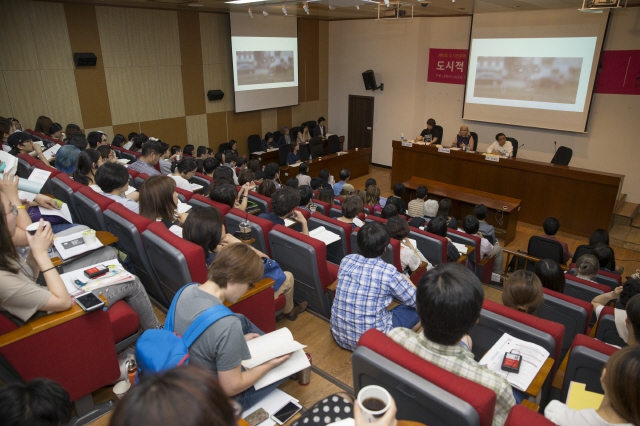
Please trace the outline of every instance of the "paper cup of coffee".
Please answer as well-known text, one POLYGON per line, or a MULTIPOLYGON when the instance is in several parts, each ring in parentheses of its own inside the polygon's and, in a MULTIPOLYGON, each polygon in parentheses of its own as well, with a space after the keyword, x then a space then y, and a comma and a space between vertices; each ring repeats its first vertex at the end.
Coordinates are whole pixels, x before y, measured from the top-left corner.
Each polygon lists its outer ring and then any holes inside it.
POLYGON ((384 415, 384 414, 389 408, 391 401, 391 397, 387 390, 382 387, 374 385, 363 387, 358 394, 357 401, 362 410, 365 421, 371 424, 384 415))
POLYGON ((92 229, 88 229, 90 230, 83 231, 82 236, 85 243, 85 244, 90 245, 94 245, 96 242, 96 231, 92 229))
MULTIPOLYGON (((28 233, 34 236, 38 229, 40 224, 39 221, 29 225, 25 228, 28 233)), ((47 222, 45 222, 45 227, 47 222)))
POLYGON ((122 399, 131 386, 130 382, 128 380, 124 380, 119 382, 114 386, 113 391, 117 397, 118 399, 122 399))

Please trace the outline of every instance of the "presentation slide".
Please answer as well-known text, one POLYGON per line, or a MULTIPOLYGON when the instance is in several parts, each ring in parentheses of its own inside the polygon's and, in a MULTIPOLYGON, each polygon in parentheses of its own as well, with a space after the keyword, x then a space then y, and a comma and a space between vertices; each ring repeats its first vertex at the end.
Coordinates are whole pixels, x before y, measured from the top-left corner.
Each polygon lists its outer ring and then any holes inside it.
POLYGON ((275 16, 256 16, 257 20, 268 20, 268 22, 259 23, 255 22, 245 14, 231 13, 231 40, 235 101, 235 112, 252 111, 294 105, 298 104, 298 72, 297 27, 296 20, 275 16))
POLYGON ((500 13, 479 15, 473 22, 463 116, 464 119, 567 131, 585 132, 598 62, 606 25, 606 17, 577 13, 573 10, 563 11, 554 10, 512 13, 500 13))

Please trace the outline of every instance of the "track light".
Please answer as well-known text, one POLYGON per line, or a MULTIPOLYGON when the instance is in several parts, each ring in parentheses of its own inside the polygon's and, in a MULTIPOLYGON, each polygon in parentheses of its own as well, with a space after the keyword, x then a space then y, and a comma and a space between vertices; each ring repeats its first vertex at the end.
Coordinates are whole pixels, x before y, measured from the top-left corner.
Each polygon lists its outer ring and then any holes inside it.
POLYGON ((386 7, 390 7, 389 0, 384 0, 386 7))
POLYGON ((306 13, 308 16, 310 12, 309 13, 309 8, 307 3, 305 1, 303 4, 303 9, 306 13))
POLYGON ((248 8, 248 15, 249 15, 252 20, 253 18, 252 9, 250 8, 248 8))
POLYGON ((333 11, 334 9, 335 11, 335 6, 331 5, 329 5, 329 9, 333 11))
POLYGON ((283 13, 286 17, 288 15, 286 7, 286 5, 283 5, 282 8, 283 13))
POLYGON ((356 7, 356 10, 359 10, 359 5, 354 6, 356 7))

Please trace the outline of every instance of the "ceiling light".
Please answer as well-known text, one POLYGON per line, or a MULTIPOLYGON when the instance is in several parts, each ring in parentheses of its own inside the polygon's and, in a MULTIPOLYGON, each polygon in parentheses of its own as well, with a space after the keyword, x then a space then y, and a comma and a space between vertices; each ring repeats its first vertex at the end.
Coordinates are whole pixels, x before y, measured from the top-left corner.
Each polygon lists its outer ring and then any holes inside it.
POLYGON ((309 11, 309 7, 307 3, 305 1, 303 4, 303 9, 306 13, 308 16, 310 12, 309 11))
POLYGON ((333 9, 334 11, 336 7, 333 5, 329 5, 329 9, 333 11, 333 9))
POLYGON ((386 7, 390 7, 389 0, 384 0, 386 7))
POLYGON ((282 8, 283 14, 286 16, 288 16, 287 9, 286 10, 286 5, 283 5, 282 8))
POLYGON ((266 10, 266 5, 267 4, 263 3, 263 13, 262 11, 264 17, 268 16, 268 12, 266 10))
POLYGON ((356 7, 356 10, 359 10, 359 5, 354 6, 356 7))
POLYGON ((229 0, 231 1, 227 1, 224 3, 233 4, 242 4, 255 3, 258 1, 254 0, 229 0))
POLYGON ((252 20, 253 18, 252 10, 249 6, 248 10, 248 14, 252 20))

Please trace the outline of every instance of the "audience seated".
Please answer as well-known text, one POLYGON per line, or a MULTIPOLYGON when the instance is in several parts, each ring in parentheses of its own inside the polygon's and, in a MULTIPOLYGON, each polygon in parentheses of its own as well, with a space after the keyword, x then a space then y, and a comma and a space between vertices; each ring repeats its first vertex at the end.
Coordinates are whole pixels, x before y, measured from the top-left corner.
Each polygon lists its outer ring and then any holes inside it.
POLYGON ((90 186, 95 184, 95 174, 98 169, 103 163, 102 157, 100 155, 96 150, 90 148, 83 151, 79 154, 77 167, 74 171, 72 176, 74 181, 86 186, 90 186))
POLYGON ((428 222, 426 230, 427 232, 443 237, 447 238, 447 262, 453 262, 457 261, 461 257, 459 252, 452 242, 447 236, 447 225, 445 221, 442 217, 436 217, 428 222))
POLYGON ((62 426, 69 423, 72 413, 72 406, 69 394, 63 387, 53 380, 42 378, 38 378, 25 383, 8 383, 0 388, 0 418, 5 426, 24 426, 28 425, 45 426, 62 426))
POLYGON ((439 207, 436 216, 444 219, 446 223, 448 228, 454 229, 458 229, 458 227, 456 219, 450 215, 452 204, 451 199, 445 198, 439 201, 439 207))
MULTIPOLYGON (((161 157, 165 154, 166 150, 161 142, 149 140, 150 141, 145 142, 141 150, 141 156, 133 163, 129 165, 129 169, 136 171, 140 173, 144 173, 151 177, 161 175, 161 172, 155 169, 156 164, 159 162, 161 157)), ((135 139, 137 140, 142 135, 138 135, 135 139)))
POLYGON ((96 150, 100 155, 103 163, 117 163, 117 157, 114 150, 108 145, 101 145, 103 146, 99 146, 96 150))
MULTIPOLYGON (((424 204, 424 215, 425 219, 429 219, 430 220, 436 217, 438 212, 439 207, 439 203, 435 200, 431 199, 432 200, 427 200, 424 204)), ((445 223, 446 225, 446 220, 445 223)))
POLYGON ((302 233, 309 236, 307 221, 301 212, 294 209, 300 204, 300 195, 298 191, 286 186, 276 191, 271 198, 272 213, 262 213, 258 216, 272 222, 276 225, 285 225, 285 218, 289 218, 300 223, 302 227, 302 233))
POLYGON ((128 149, 133 152, 141 153, 143 145, 147 143, 148 141, 152 141, 154 139, 149 138, 146 134, 142 133, 140 133, 133 138, 133 143, 128 149))
POLYGON ((406 272, 408 271, 413 272, 417 270, 425 259, 416 247, 409 241, 408 237, 410 230, 409 224, 404 219, 399 216, 393 216, 387 221, 386 226, 391 238, 396 239, 400 241, 400 258, 402 269, 406 272))
POLYGON ((410 201, 407 208, 407 212, 408 216, 413 217, 422 217, 424 214, 424 204, 428 195, 428 191, 426 187, 420 184, 416 190, 416 199, 410 201))
POLYGON ((390 203, 395 204, 398 209, 398 213, 402 215, 406 214, 407 206, 405 202, 402 198, 405 192, 405 186, 401 183, 395 183, 393 190, 393 196, 389 196, 387 199, 386 204, 390 203))
POLYGON ((640 293, 640 281, 631 279, 609 293, 604 293, 595 297, 591 302, 597 317, 599 317, 603 309, 610 301, 615 300, 614 315, 615 323, 618 334, 626 343, 629 339, 629 331, 627 325, 627 314, 625 308, 630 299, 640 293))
POLYGON ((257 193, 264 196, 271 198, 276 191, 277 189, 273 180, 264 179, 260 185, 258 186, 257 193))
POLYGON ((417 328, 420 324, 416 308, 416 289, 406 276, 397 271, 397 269, 380 258, 386 249, 390 240, 389 233, 383 224, 376 222, 368 222, 357 232, 357 242, 360 253, 347 255, 341 262, 338 274, 338 282, 331 312, 331 332, 337 343, 345 349, 354 350, 361 335, 371 327, 386 333, 396 327, 417 328), (392 310, 386 310, 394 298, 401 303, 392 310))
POLYGON ((298 179, 294 177, 287 180, 286 185, 286 186, 290 187, 294 189, 298 189, 299 183, 298 179))
MULTIPOLYGON (((248 169, 244 169, 239 175, 238 178, 238 182, 240 186, 245 185, 243 184, 249 183, 253 186, 257 187, 254 182, 255 178, 255 174, 252 170, 248 169)), ((251 190, 255 190, 255 187, 254 189, 251 190)))
POLYGON ((112 146, 119 147, 119 148, 123 146, 126 141, 126 137, 125 139, 124 135, 117 133, 119 134, 114 135, 113 139, 111 143, 112 146))
POLYGON ((524 270, 516 270, 509 278, 505 280, 502 295, 502 301, 505 306, 535 316, 544 301, 544 294, 542 289, 542 285, 539 278, 532 272, 524 270))
POLYGON ((191 144, 186 144, 183 150, 183 154, 186 156, 190 156, 193 157, 194 155, 195 146, 191 144))
POLYGON ((55 159, 55 168, 59 170, 69 176, 71 176, 77 167, 79 155, 81 151, 77 147, 73 145, 64 145, 57 151, 55 159))
POLYGON ((299 166, 299 172, 297 176, 296 177, 298 180, 300 186, 305 185, 310 185, 311 181, 311 178, 308 173, 308 167, 309 169, 308 163, 304 162, 302 162, 299 166))
POLYGON ((615 255, 613 249, 609 246, 603 243, 597 243, 592 246, 591 250, 591 254, 596 257, 599 263, 599 269, 608 272, 615 272, 608 268, 615 264, 615 255))
POLYGON ((545 409, 545 416, 559 426, 590 425, 594 426, 621 425, 640 425, 640 404, 638 404, 638 396, 640 392, 640 346, 632 346, 617 351, 610 357, 602 371, 601 382, 604 392, 604 397, 600 406, 597 410, 593 409, 575 410, 570 408, 562 402, 555 400, 550 402, 545 409))
POLYGON ((388 333, 389 337, 408 350, 436 365, 453 373, 493 390, 497 395, 493 424, 502 425, 515 402, 511 387, 505 378, 477 364, 470 349, 471 338, 467 335, 479 319, 484 297, 484 293, 481 283, 472 271, 459 264, 443 264, 425 273, 417 285, 417 308, 424 331, 421 335, 405 328, 395 328, 388 333))
POLYGON ((333 191, 331 187, 327 188, 323 188, 318 190, 318 200, 329 204, 332 205, 334 204, 334 198, 333 191))
POLYGON ((554 217, 548 217, 543 223, 543 229, 545 234, 542 237, 559 242, 562 246, 563 250, 563 264, 566 264, 569 259, 572 255, 569 251, 567 243, 559 240, 555 237, 560 228, 560 224, 559 220, 554 217))
POLYGON ((534 272, 539 279, 543 287, 560 293, 564 293, 565 284, 566 282, 564 272, 558 263, 550 259, 542 259, 535 265, 534 272))
POLYGON ((628 333, 628 340, 627 342, 629 346, 640 345, 640 295, 635 295, 630 298, 626 303, 625 310, 627 314, 627 318, 625 321, 625 325, 627 329, 628 333))
POLYGON ((44 134, 48 133, 47 132, 49 127, 53 122, 49 117, 43 116, 39 116, 37 120, 33 130, 36 132, 44 134))
POLYGON ((23 132, 15 132, 8 137, 7 141, 8 145, 11 149, 9 153, 15 156, 22 154, 27 154, 37 158, 44 162, 45 164, 50 165, 49 162, 43 154, 42 147, 38 144, 33 143, 33 137, 29 133, 23 132))
POLYGON ((70 139, 66 142, 70 145, 72 145, 76 147, 81 151, 87 148, 88 144, 87 140, 82 132, 76 132, 71 134, 70 139))
MULTIPOLYGON (((116 163, 106 163, 99 168, 95 175, 95 181, 98 187, 104 196, 122 204, 130 210, 139 214, 139 205, 134 199, 126 197, 125 193, 129 188, 129 175, 125 167, 116 163)), ((140 196, 137 191, 131 194, 135 194, 136 198, 140 196)))
POLYGON ((363 226, 365 224, 358 218, 358 214, 365 212, 364 211, 364 207, 361 198, 357 196, 353 195, 347 197, 341 207, 342 212, 342 216, 336 219, 342 222, 351 223, 352 229, 363 226))
POLYGON ((236 208, 242 211, 246 211, 248 199, 248 192, 254 188, 253 183, 247 183, 242 186, 240 194, 237 190, 235 186, 230 184, 219 185, 213 188, 209 195, 209 198, 214 201, 222 203, 229 206, 231 208, 236 208))
POLYGON ((366 187, 365 194, 365 204, 373 206, 374 210, 369 214, 374 214, 382 211, 382 208, 380 204, 380 189, 374 184, 366 187))
POLYGON ((306 185, 301 185, 297 188, 300 195, 300 202, 298 208, 310 211, 309 207, 312 203, 313 199, 313 192, 310 186, 306 185))
POLYGON ((219 185, 229 184, 234 185, 234 176, 233 172, 230 167, 225 166, 221 166, 216 168, 213 172, 213 184, 210 190, 219 185))
POLYGON ((261 150, 263 151, 267 151, 270 149, 274 148, 273 133, 269 132, 265 133, 265 137, 261 142, 261 150))
POLYGON ((334 195, 338 196, 341 194, 343 186, 348 182, 350 177, 350 173, 349 169, 342 169, 339 175, 340 181, 335 183, 333 186, 334 195))
POLYGON ((346 183, 342 186, 342 188, 339 194, 338 195, 342 197, 346 197, 350 195, 355 192, 355 189, 352 184, 346 183))
POLYGON ((484 238, 488 239, 491 244, 496 244, 498 241, 495 234, 495 228, 491 225, 486 222, 486 218, 488 215, 488 208, 483 204, 479 204, 474 207, 474 213, 476 217, 479 221, 479 230, 482 234, 484 238))
MULTIPOLYGON (((609 233, 605 229, 599 228, 592 232, 590 236, 589 243, 588 245, 582 245, 578 246, 574 254, 573 258, 574 264, 579 257, 585 254, 590 254, 593 248, 596 244, 601 243, 609 246, 609 233)), ((605 265, 605 269, 616 273, 617 274, 622 274, 624 271, 624 267, 620 267, 616 268, 615 259, 615 254, 614 254, 610 264, 605 265)))
POLYGON ((264 169, 265 177, 264 175, 265 180, 272 180, 276 188, 280 188, 279 178, 280 170, 278 164, 272 162, 265 165, 264 169))
POLYGON ((483 238, 483 234, 479 231, 479 221, 475 216, 469 215, 463 219, 463 229, 465 233, 480 237, 481 246, 480 248, 481 258, 489 256, 495 256, 495 259, 493 269, 493 273, 500 275, 503 267, 503 248, 497 243, 493 246, 487 238, 483 238))
POLYGON ((167 175, 171 178, 176 182, 176 186, 189 192, 193 192, 191 185, 192 184, 188 181, 196 174, 197 164, 195 160, 190 158, 184 158, 178 163, 171 166, 171 174, 167 175))
POLYGON ((105 133, 98 131, 92 131, 87 136, 87 140, 89 147, 96 150, 99 146, 108 145, 107 136, 105 133))
MULTIPOLYGON (((189 349, 190 357, 190 364, 203 366, 216 373, 221 387, 226 395, 232 396, 246 409, 250 407, 269 394, 287 378, 255 391, 253 384, 268 372, 288 359, 289 355, 276 358, 249 370, 242 370, 241 361, 251 357, 246 341, 265 334, 242 314, 222 318, 209 327, 194 343, 189 349)), ((193 321, 203 312, 214 305, 222 304, 226 301, 235 302, 263 276, 263 261, 247 244, 232 244, 221 249, 208 270, 208 280, 204 283, 190 286, 183 290, 177 302, 175 314, 175 332, 181 336, 193 321)))
POLYGON ((600 266, 598 259, 594 255, 590 254, 586 254, 579 257, 576 263, 575 269, 572 269, 570 272, 578 278, 590 281, 593 281, 599 270, 600 266))
POLYGON ((383 219, 389 219, 392 217, 398 216, 398 208, 393 204, 386 204, 382 210, 381 212, 381 216, 379 216, 383 219))
MULTIPOLYGON (((330 182, 329 183, 330 177, 330 173, 328 169, 323 169, 319 174, 318 178, 320 179, 321 183, 321 187, 324 189, 331 189, 333 192, 333 188, 330 182)), ((333 204, 333 201, 331 201, 331 204, 333 204)))
POLYGON ((139 214, 152 221, 159 221, 169 228, 174 225, 181 226, 188 216, 188 212, 180 213, 176 211, 178 204, 178 194, 176 191, 176 185, 174 180, 167 176, 157 175, 146 179, 140 188, 139 205, 139 214))

